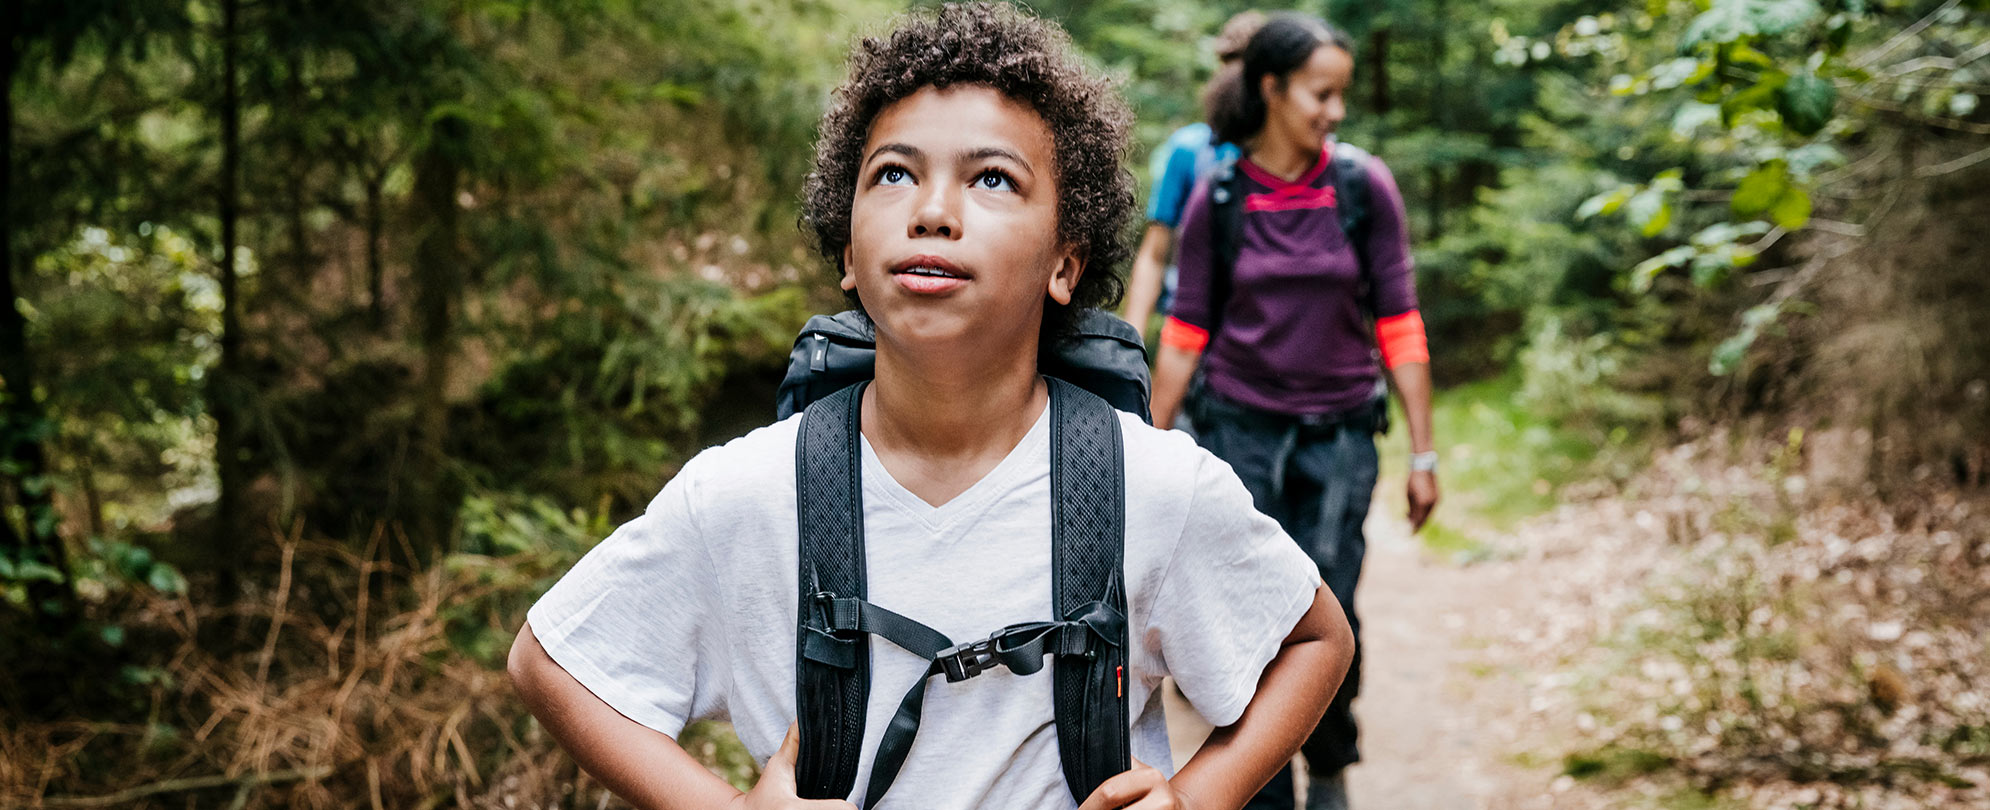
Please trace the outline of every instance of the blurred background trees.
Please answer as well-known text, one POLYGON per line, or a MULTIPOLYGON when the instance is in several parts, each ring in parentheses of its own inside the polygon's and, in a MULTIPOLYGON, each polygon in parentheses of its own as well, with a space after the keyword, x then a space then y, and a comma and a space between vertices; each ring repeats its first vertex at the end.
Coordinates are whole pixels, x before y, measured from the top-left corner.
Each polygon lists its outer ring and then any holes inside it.
MULTIPOLYGON (((0 280, 0 650, 0 716, 138 722, 137 729, 40 740, 81 757, 54 779, 68 793, 124 786, 91 764, 180 753, 218 727, 252 737, 256 711, 230 712, 219 672, 329 671, 329 694, 351 699, 358 672, 378 676, 382 701, 417 682, 496 695, 489 674, 531 596, 614 524, 632 515, 695 450, 765 422, 793 330, 840 300, 793 223, 815 122, 851 40, 905 6, 888 0, 451 0, 201 0, 145 2, 19 0, 4 11, 5 238, 0 280), (290 653, 285 604, 306 589, 320 651, 290 653), (397 628, 430 641, 378 651, 384 617, 426 607, 433 622, 397 628), (394 661, 425 674, 396 687, 394 661)), ((1933 478, 1981 488, 1990 457, 1990 289, 1974 233, 1990 220, 1990 5, 1981 0, 1391 0, 1299 3, 1350 30, 1359 46, 1353 108, 1343 135, 1387 159, 1406 193, 1440 383, 1498 380, 1522 411, 1609 446, 1716 420, 1797 418, 1856 436, 1857 486, 1904 492, 1933 478)), ((1248 3, 1175 0, 1043 1, 1032 7, 1064 24, 1095 63, 1118 76, 1141 117, 1133 170, 1172 128, 1196 119, 1214 30, 1248 3)), ((340 757, 311 759, 344 775, 297 796, 342 807, 337 781, 417 792, 482 789, 511 756, 551 757, 508 710, 490 710, 474 752, 444 733, 424 738, 432 767, 390 766, 373 728, 349 728, 340 757)), ((266 733, 253 760, 216 759, 225 771, 297 765, 266 733)))

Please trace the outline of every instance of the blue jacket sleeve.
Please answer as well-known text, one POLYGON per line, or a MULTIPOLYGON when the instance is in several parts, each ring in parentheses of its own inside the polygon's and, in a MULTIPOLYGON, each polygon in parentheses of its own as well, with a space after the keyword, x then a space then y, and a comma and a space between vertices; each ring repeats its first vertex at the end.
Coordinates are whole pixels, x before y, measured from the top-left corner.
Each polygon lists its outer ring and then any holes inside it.
POLYGON ((1180 226, 1184 204, 1196 181, 1197 151, 1183 143, 1182 133, 1178 132, 1162 145, 1153 158, 1150 165, 1153 186, 1147 206, 1147 219, 1174 229, 1180 226))

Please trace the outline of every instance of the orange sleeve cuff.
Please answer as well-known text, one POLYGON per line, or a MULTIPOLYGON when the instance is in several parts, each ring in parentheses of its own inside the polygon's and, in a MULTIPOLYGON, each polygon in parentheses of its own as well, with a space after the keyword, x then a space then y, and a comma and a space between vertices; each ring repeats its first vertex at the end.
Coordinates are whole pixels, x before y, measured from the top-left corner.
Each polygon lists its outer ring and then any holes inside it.
POLYGON ((1376 326, 1377 340, 1386 366, 1392 368, 1409 363, 1429 363, 1429 355, 1425 327, 1419 311, 1411 310, 1401 314, 1380 319, 1376 326))
POLYGON ((1209 341, 1209 334, 1207 330, 1193 325, 1172 316, 1165 320, 1160 337, 1162 345, 1191 353, 1200 353, 1205 349, 1209 341))

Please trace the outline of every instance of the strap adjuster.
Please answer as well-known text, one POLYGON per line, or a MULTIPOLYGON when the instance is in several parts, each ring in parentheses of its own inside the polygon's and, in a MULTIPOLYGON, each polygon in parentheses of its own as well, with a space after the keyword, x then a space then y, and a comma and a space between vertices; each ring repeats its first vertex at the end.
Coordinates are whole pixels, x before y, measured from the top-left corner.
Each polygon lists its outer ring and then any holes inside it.
POLYGON ((948 682, 960 682, 1000 665, 995 655, 995 647, 998 635, 957 645, 942 650, 935 658, 940 664, 948 682))

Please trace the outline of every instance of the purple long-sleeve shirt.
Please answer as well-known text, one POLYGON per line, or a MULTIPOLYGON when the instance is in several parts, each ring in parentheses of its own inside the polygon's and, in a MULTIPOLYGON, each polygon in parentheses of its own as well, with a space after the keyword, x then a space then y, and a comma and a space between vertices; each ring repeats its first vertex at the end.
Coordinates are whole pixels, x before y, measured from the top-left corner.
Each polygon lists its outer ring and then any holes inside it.
POLYGON ((1170 316, 1209 337, 1201 361, 1205 382, 1216 394, 1251 407, 1293 415, 1328 414, 1354 409, 1371 397, 1379 367, 1370 323, 1417 309, 1403 200, 1392 175, 1377 157, 1369 160, 1370 204, 1367 247, 1376 311, 1365 312, 1359 257, 1336 217, 1331 152, 1324 149, 1317 164, 1295 181, 1286 182, 1246 159, 1239 160, 1239 189, 1244 195, 1240 251, 1220 318, 1213 313, 1212 277, 1215 267, 1212 209, 1207 178, 1190 195, 1179 230, 1179 283, 1170 316))

